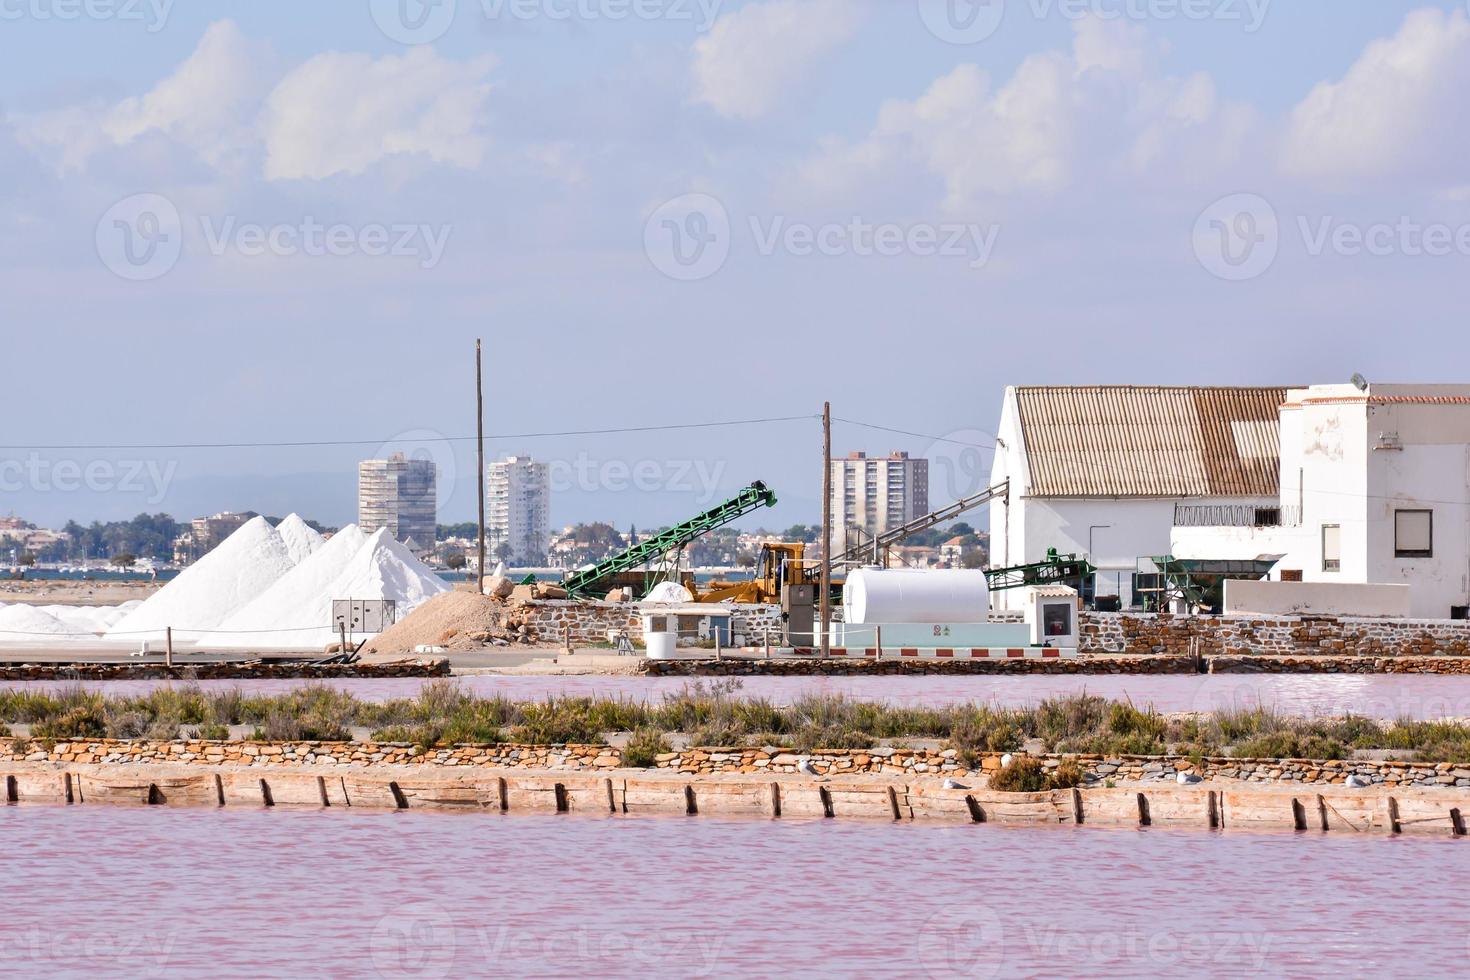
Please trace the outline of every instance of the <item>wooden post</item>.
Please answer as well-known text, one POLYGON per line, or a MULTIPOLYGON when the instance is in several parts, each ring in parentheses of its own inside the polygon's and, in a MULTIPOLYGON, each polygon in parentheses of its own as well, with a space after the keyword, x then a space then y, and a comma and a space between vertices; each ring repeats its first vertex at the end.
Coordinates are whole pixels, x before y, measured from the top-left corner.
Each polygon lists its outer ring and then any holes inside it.
POLYGON ((572 644, 570 632, 570 625, 564 627, 564 648, 567 655, 572 654, 572 644))
POLYGON ((824 402, 823 417, 823 496, 822 561, 820 579, 820 655, 824 660, 830 656, 830 640, 829 627, 831 611, 830 602, 832 530, 831 498, 832 494, 831 461, 831 421, 830 402, 824 402))
POLYGON ((718 626, 712 622, 712 632, 714 633, 716 660, 722 662, 722 634, 718 626))
POLYGON ((876 659, 881 660, 882 656, 882 648, 881 625, 875 625, 875 633, 876 659))
POLYGON ((345 655, 347 651, 346 629, 346 625, 345 621, 339 621, 339 635, 340 639, 339 648, 339 654, 345 655))
POLYGON ((477 455, 478 519, 477 573, 477 591, 483 595, 484 589, 486 555, 485 508, 485 477, 482 362, 481 353, 481 341, 477 338, 476 346, 477 455))
POLYGON ((170 626, 166 628, 166 634, 165 641, 166 645, 165 652, 165 666, 172 669, 173 662, 172 628, 170 626))

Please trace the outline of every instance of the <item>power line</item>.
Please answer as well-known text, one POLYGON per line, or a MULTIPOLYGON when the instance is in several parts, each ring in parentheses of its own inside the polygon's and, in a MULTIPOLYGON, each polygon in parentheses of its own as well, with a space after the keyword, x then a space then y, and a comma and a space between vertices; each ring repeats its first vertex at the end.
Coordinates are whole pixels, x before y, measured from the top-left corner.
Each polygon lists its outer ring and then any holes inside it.
MULTIPOLYGON (((179 443, 173 444, 30 444, 0 445, 0 449, 23 451, 56 451, 181 450, 270 448, 314 448, 340 446, 385 446, 400 442, 418 441, 427 442, 474 442, 477 436, 452 436, 424 435, 411 440, 397 437, 356 440, 321 440, 266 442, 179 443)), ((819 415, 792 416, 675 424, 541 432, 490 434, 486 438, 508 440, 603 435, 703 429, 814 420, 819 415)))
POLYGON ((941 442, 993 451, 997 447, 993 444, 983 444, 964 441, 942 436, 937 436, 834 416, 833 421, 844 423, 863 428, 926 439, 932 442, 941 442))

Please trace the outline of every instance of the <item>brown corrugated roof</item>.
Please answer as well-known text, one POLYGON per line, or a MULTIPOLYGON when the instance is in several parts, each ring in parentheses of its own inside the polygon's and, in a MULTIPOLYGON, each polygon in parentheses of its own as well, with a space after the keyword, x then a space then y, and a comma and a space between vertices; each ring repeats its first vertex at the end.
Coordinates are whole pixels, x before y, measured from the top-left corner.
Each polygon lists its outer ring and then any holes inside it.
POLYGON ((1216 388, 1144 386, 1081 386, 1077 387, 1018 387, 1017 406, 1031 474, 1030 494, 1041 496, 1167 497, 1239 496, 1268 497, 1279 493, 1279 407, 1285 399, 1287 388, 1216 388))

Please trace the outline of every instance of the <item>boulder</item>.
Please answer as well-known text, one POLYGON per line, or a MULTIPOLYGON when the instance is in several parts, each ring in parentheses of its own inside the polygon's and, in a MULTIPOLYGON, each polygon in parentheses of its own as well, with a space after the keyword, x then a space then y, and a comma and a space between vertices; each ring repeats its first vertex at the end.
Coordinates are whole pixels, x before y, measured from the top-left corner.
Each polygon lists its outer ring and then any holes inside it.
POLYGON ((488 577, 484 584, 484 595, 504 599, 511 596, 515 588, 515 583, 505 575, 488 577))
POLYGON ((548 600, 567 599, 568 595, 567 591, 559 586, 547 583, 538 583, 534 588, 535 599, 548 600))
POLYGON ((606 601, 612 603, 620 603, 628 601, 629 597, 627 590, 620 588, 607 592, 606 601))

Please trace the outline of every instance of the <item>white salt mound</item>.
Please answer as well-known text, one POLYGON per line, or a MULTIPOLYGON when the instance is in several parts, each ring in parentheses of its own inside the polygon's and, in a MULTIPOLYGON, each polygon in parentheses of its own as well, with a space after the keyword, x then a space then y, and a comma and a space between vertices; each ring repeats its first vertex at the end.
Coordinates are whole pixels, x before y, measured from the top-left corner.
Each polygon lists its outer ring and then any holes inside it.
POLYGON ((349 536, 339 550, 333 548, 338 538, 348 534, 347 528, 333 537, 303 567, 303 574, 286 576, 271 592, 230 618, 223 628, 228 631, 270 630, 274 632, 236 632, 210 638, 209 645, 266 649, 319 649, 338 638, 331 625, 331 602, 336 599, 394 599, 398 619, 404 618, 427 599, 450 588, 384 528, 367 537, 354 526, 350 530, 362 543, 343 560, 349 536), (320 629, 300 629, 320 624, 320 629), (328 574, 336 564, 335 574, 328 574))
POLYGON ((48 645, 60 641, 88 639, 86 637, 71 637, 62 635, 77 632, 74 628, 41 609, 23 603, 0 607, 0 643, 19 644, 42 642, 48 645))
POLYGON ((294 568, 263 593, 233 614, 220 626, 226 635, 210 637, 210 643, 225 646, 290 646, 317 647, 323 630, 330 632, 332 596, 328 591, 333 582, 346 571, 369 537, 353 523, 339 531, 303 562, 294 568))
POLYGON ((87 606, 63 604, 44 605, 37 608, 56 618, 74 630, 101 634, 128 613, 142 604, 142 600, 131 600, 118 605, 104 606, 87 606))
POLYGON ((258 596, 295 566, 283 537, 262 517, 256 517, 244 524, 219 545, 112 626, 105 638, 128 641, 162 637, 165 627, 173 627, 177 640, 188 642, 204 641, 208 639, 191 631, 215 630, 233 613, 258 596))
POLYGON ((324 538, 307 524, 299 515, 292 513, 285 518, 276 526, 276 530, 281 536, 294 563, 298 565, 309 557, 324 544, 324 538))

